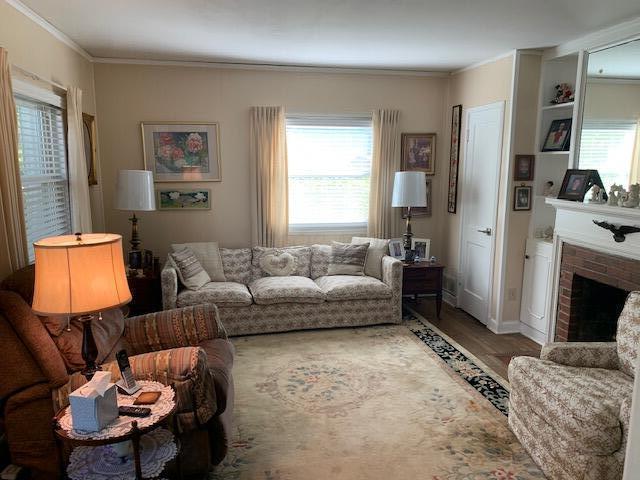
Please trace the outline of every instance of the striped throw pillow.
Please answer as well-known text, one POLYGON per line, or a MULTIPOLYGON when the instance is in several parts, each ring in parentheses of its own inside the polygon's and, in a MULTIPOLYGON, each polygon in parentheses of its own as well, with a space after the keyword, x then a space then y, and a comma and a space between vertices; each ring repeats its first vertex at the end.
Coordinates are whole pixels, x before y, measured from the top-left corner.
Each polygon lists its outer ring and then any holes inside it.
POLYGON ((212 280, 200 263, 191 249, 187 247, 185 247, 177 251, 169 254, 175 265, 180 282, 188 289, 193 290, 197 290, 212 280))
POLYGON ((369 243, 357 244, 347 244, 333 241, 331 248, 331 259, 328 268, 328 275, 355 275, 364 276, 364 268, 366 261, 369 243))

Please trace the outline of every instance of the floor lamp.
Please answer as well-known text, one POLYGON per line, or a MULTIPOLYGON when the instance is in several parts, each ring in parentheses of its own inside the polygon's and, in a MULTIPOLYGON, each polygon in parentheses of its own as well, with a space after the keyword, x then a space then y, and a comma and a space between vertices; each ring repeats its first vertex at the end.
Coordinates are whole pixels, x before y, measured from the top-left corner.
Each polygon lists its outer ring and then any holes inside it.
POLYGON ((395 172, 392 200, 392 207, 400 207, 407 208, 406 225, 406 230, 403 236, 404 238, 405 262, 412 262, 414 258, 414 253, 412 249, 411 210, 412 207, 427 207, 426 188, 426 176, 424 172, 395 172))

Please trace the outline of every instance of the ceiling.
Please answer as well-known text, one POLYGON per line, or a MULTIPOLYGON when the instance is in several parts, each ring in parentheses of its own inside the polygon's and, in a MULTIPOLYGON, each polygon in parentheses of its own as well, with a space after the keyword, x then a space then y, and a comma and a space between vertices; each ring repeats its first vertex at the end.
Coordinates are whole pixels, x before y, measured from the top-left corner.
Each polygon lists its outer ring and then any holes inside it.
POLYGON ((450 71, 503 54, 515 48, 539 48, 553 46, 640 15, 640 2, 634 0, 280 0, 21 0, 24 4, 68 36, 95 57, 160 60, 203 61, 338 67, 437 70, 450 71))
POLYGON ((640 39, 590 54, 588 62, 588 77, 601 78, 640 79, 640 39))

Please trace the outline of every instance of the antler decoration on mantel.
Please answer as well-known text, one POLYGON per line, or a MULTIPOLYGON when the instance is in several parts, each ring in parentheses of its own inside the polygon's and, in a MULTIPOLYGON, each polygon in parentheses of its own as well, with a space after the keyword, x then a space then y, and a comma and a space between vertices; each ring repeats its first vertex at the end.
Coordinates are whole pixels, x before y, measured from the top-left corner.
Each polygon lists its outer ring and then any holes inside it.
POLYGON ((640 232, 640 227, 626 225, 622 225, 618 226, 605 221, 601 221, 593 220, 593 223, 599 226, 612 232, 614 240, 619 243, 626 241, 626 234, 636 233, 640 232))

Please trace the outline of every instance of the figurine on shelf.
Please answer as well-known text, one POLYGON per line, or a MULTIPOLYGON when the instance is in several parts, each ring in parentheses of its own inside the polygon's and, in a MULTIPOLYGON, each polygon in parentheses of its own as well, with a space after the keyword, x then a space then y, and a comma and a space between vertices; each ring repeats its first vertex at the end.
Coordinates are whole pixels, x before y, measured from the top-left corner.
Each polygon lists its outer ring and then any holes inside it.
POLYGON ((622 202, 621 206, 628 208, 636 208, 640 203, 640 184, 636 183, 629 186, 629 192, 627 192, 626 197, 622 202))
POLYGON ((561 83, 555 86, 556 91, 555 98, 551 100, 551 104, 561 104, 570 102, 574 101, 574 94, 573 89, 571 85, 567 83, 561 83))
POLYGON ((554 181, 547 181, 543 190, 543 195, 546 197, 555 197, 554 185, 554 181))
POLYGON ((593 185, 587 192, 584 199, 583 203, 596 204, 602 204, 607 202, 603 199, 604 190, 597 185, 593 185))
POLYGON ((619 197, 621 192, 623 189, 623 187, 614 183, 610 188, 608 200, 608 205, 611 206, 618 206, 619 197))
POLYGON ((548 226, 544 231, 544 238, 547 240, 552 240, 554 235, 554 229, 552 226, 548 226))

